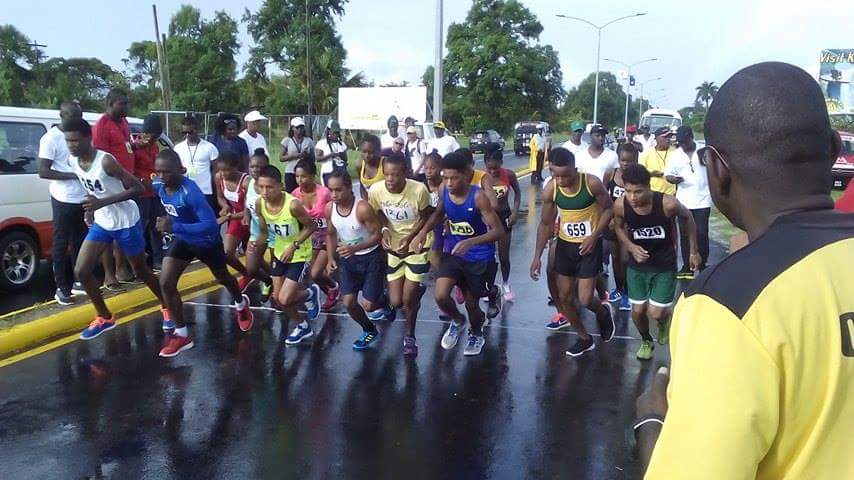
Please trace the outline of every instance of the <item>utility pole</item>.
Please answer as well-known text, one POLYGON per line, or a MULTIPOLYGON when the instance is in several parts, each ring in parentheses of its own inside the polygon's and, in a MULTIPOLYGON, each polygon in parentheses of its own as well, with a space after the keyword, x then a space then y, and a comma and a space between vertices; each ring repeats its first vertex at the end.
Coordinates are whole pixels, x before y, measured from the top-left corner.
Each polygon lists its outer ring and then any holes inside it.
POLYGON ((435 50, 434 69, 433 102, 433 122, 442 120, 443 116, 443 0, 436 0, 435 50))
MULTIPOLYGON (((309 1, 305 0, 305 20, 306 24, 305 31, 306 53, 306 65, 307 87, 308 98, 307 107, 307 116, 310 117, 312 112, 311 78, 310 63, 310 28, 309 5, 309 1)), ((312 121, 309 119, 310 125, 312 121)), ((309 133, 311 130, 309 127, 309 133)))
POLYGON ((161 91, 161 100, 164 110, 170 110, 169 100, 168 98, 164 62, 165 53, 161 41, 157 14, 156 5, 152 4, 155 32, 156 49, 161 91))

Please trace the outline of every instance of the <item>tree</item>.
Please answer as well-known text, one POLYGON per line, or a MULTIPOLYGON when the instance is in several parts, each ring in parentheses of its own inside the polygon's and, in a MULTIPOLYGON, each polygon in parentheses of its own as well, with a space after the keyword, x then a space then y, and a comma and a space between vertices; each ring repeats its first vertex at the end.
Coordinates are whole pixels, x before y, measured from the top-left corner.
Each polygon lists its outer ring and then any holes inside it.
POLYGON ((338 88, 348 80, 349 73, 345 66, 346 52, 331 18, 343 15, 346 0, 308 0, 308 23, 306 23, 306 2, 298 0, 265 0, 260 9, 255 13, 246 12, 243 18, 255 44, 250 50, 250 58, 245 69, 247 76, 259 85, 253 95, 264 96, 263 103, 267 109, 283 112, 308 112, 308 99, 310 90, 312 108, 315 112, 328 113, 334 109, 338 88), (284 75, 279 76, 269 75, 269 65, 277 67, 284 75), (308 29, 310 59, 306 55, 306 25, 308 29), (310 71, 311 86, 306 77, 310 71))
POLYGON ((463 23, 449 25, 447 41, 448 55, 444 62, 445 103, 445 121, 452 127, 469 131, 479 128, 492 128, 507 133, 515 122, 525 119, 552 119, 558 115, 558 103, 566 96, 562 86, 562 75, 556 51, 550 46, 538 44, 538 40, 543 28, 532 12, 516 0, 475 0, 463 23))
POLYGON ((30 104, 56 108, 65 100, 77 100, 85 111, 103 111, 104 107, 103 101, 111 87, 127 85, 123 76, 108 65, 95 58, 66 58, 55 57, 37 65, 33 69, 36 81, 40 88, 31 90, 28 99, 30 104))
POLYGON ((44 57, 43 52, 30 44, 30 39, 12 25, 1 25, 0 30, 0 104, 18 106, 25 106, 30 105, 27 96, 30 90, 36 87, 33 83, 35 76, 32 71, 33 67, 39 63, 44 57))
MULTIPOLYGON (((617 127, 622 128, 625 116, 625 108, 626 94, 614 74, 610 72, 600 72, 599 79, 599 87, 597 121, 607 127, 617 127)), ((593 105, 595 93, 595 73, 590 73, 578 86, 571 89, 562 108, 565 119, 583 119, 587 121, 592 121, 593 115, 593 105)), ((630 102, 630 109, 629 116, 638 111, 639 102, 630 102)), ((629 124, 633 123, 630 118, 629 124)))
POLYGON ((697 91, 696 100, 703 102, 706 110, 708 110, 709 104, 717 93, 719 87, 712 82, 704 81, 700 86, 696 87, 697 91))

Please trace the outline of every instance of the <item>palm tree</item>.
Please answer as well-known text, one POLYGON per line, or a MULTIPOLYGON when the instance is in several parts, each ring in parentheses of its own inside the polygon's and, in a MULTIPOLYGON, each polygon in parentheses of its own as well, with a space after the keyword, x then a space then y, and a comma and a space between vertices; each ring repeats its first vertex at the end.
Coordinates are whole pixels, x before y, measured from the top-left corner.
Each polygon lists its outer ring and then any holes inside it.
POLYGON ((708 110, 709 104, 714 97, 717 93, 719 87, 712 82, 704 81, 700 86, 696 87, 697 93, 696 100, 704 103, 706 110, 708 110))

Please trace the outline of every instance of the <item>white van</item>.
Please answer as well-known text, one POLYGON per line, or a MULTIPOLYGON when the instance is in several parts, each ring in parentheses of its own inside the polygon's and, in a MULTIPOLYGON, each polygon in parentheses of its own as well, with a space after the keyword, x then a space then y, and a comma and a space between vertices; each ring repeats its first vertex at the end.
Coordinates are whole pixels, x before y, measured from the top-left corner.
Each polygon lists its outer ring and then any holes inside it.
MULTIPOLYGON (((35 279, 40 260, 50 258, 52 243, 52 213, 49 190, 49 181, 40 179, 38 173, 40 161, 38 155, 40 137, 60 121, 59 111, 55 110, 9 107, 0 107, 0 289, 8 291, 23 290, 35 279)), ((132 132, 141 132, 142 119, 127 117, 132 132)), ((103 114, 87 112, 82 117, 93 125, 103 114)))
POLYGON ((678 127, 682 126, 682 117, 676 110, 662 109, 651 109, 644 112, 641 117, 640 126, 649 126, 651 132, 655 132, 655 130, 661 127, 669 127, 670 129, 675 131, 678 127))

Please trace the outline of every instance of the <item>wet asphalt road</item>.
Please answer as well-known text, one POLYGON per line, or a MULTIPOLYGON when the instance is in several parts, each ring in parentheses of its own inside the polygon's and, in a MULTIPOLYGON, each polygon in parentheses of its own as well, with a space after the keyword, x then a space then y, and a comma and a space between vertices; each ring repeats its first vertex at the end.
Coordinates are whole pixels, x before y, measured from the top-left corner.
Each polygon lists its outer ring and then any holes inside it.
MULTIPOLYGON (((282 319, 269 310, 256 310, 256 326, 248 335, 238 331, 232 310, 219 306, 231 300, 220 290, 194 299, 185 308, 197 347, 171 360, 157 358, 162 336, 155 314, 125 324, 89 343, 79 341, 0 369, 0 462, 4 478, 299 478, 405 478, 409 479, 550 478, 599 479, 640 478, 639 466, 626 450, 624 431, 634 417, 634 401, 668 357, 667 349, 658 345, 654 360, 642 364, 634 356, 640 340, 625 311, 617 316, 617 338, 576 360, 563 353, 576 339, 569 331, 553 334, 542 328, 554 311, 547 307, 545 280, 534 283, 528 276, 537 211, 529 209, 514 229, 511 278, 517 298, 487 330, 487 343, 480 357, 464 358, 461 344, 447 352, 439 346, 445 324, 439 321, 431 289, 424 299, 417 331, 420 353, 414 361, 401 356, 402 322, 381 323, 382 338, 371 351, 358 353, 350 349, 359 327, 345 315, 323 315, 313 324, 317 333, 310 345, 284 348, 282 319)), ((584 321, 593 333, 598 329, 589 314, 584 321)), ((536 188, 526 186, 528 199, 536 198, 536 188)), ((713 247, 713 256, 720 258, 720 249, 713 247)))

